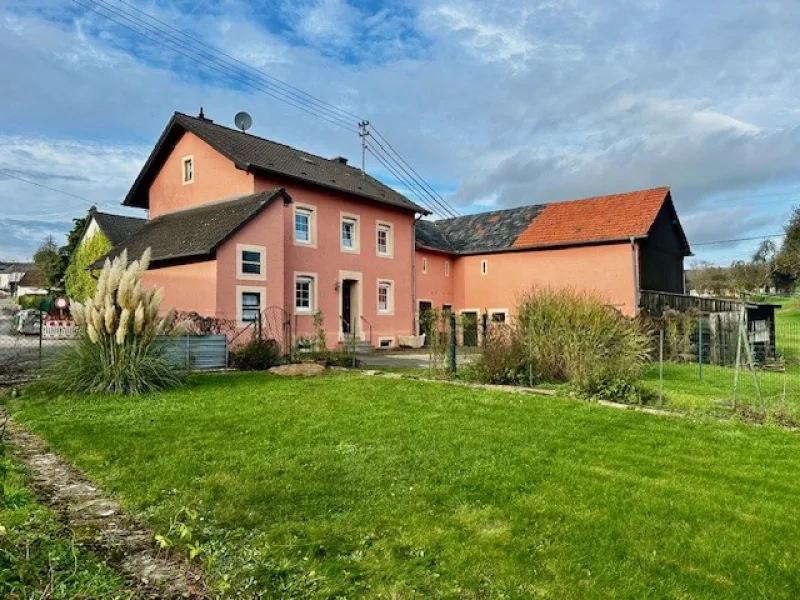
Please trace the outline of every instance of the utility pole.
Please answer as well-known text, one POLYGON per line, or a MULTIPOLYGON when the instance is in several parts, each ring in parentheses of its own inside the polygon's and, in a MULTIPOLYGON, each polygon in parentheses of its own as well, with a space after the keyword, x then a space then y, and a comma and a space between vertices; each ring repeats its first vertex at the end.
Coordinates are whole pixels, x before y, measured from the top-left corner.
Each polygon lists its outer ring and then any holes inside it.
POLYGON ((366 120, 363 120, 358 122, 359 130, 359 137, 361 138, 362 160, 362 174, 365 174, 365 160, 367 145, 366 139, 370 134, 368 129, 370 122, 366 120))

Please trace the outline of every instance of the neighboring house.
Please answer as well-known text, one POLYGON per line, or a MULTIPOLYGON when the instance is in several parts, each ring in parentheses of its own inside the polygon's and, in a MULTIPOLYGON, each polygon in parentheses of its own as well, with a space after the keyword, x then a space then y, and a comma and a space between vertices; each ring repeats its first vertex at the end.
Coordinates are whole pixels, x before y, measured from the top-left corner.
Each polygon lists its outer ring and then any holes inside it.
POLYGON ((534 286, 567 287, 592 293, 629 316, 637 313, 641 289, 684 294, 684 257, 692 255, 667 187, 648 190, 503 210, 432 222, 419 221, 416 234, 417 300, 419 308, 453 308, 457 313, 475 316, 488 313, 491 319, 505 320, 514 306, 516 295, 534 286))
POLYGON ((10 263, 3 263, 4 267, 0 268, 0 290, 6 291, 14 295, 18 284, 26 272, 37 268, 34 263, 27 263, 14 262, 10 263))
POLYGON ((112 247, 117 245, 123 242, 148 222, 143 218, 119 215, 97 211, 94 206, 88 211, 87 220, 78 247, 94 236, 98 232, 105 236, 112 247))
POLYGON ((149 221, 108 253, 115 257, 126 247, 132 260, 149 247, 153 258, 144 283, 165 288, 164 306, 235 321, 243 327, 268 309, 291 323, 294 335, 312 335, 314 312, 322 311, 329 343, 333 345, 350 333, 375 345, 396 345, 398 338, 419 332, 419 314, 427 308, 447 308, 474 317, 487 312, 496 320, 509 319, 518 293, 534 285, 567 286, 593 293, 626 314, 634 315, 642 288, 684 293, 683 258, 691 253, 667 188, 499 211, 440 221, 419 221, 429 212, 339 157, 328 159, 213 123, 208 118, 174 114, 123 202, 126 206, 148 209, 149 221))
POLYGON ((31 269, 28 269, 17 283, 14 290, 13 295, 17 297, 32 295, 46 295, 48 292, 46 279, 44 274, 37 266, 31 269))
POLYGON ((149 246, 152 250, 151 269, 144 275, 145 283, 165 288, 164 306, 232 320, 244 326, 269 307, 291 319, 295 335, 313 335, 313 313, 323 312, 329 343, 334 344, 349 333, 367 340, 371 331, 373 343, 394 343, 398 335, 412 334, 415 322, 412 279, 415 217, 428 211, 338 157, 328 159, 216 124, 207 119, 174 114, 124 201, 126 206, 148 209, 150 221, 111 252, 112 257, 127 246, 131 259, 149 246))

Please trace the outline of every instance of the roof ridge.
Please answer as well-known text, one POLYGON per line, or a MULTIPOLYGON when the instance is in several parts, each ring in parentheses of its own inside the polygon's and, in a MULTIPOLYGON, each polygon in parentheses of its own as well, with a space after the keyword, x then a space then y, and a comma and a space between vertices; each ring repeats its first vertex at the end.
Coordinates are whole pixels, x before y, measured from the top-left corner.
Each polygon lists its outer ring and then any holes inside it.
POLYGON ((263 141, 283 147, 293 151, 323 160, 335 164, 342 164, 329 158, 280 142, 258 135, 244 132, 234 128, 217 123, 210 119, 203 119, 177 111, 174 114, 199 122, 221 128, 234 133, 263 141))

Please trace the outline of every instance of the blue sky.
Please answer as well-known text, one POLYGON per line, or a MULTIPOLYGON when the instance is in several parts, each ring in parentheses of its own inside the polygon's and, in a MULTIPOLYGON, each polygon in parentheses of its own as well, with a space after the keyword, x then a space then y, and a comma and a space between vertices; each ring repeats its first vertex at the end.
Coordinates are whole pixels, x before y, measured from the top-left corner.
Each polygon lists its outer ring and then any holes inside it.
MULTIPOLYGON (((371 1, 311 0, 248 2, 241 0, 124 0, 159 19, 258 68, 350 112, 369 119, 438 191, 464 212, 560 200, 669 184, 691 243, 779 234, 793 205, 800 204, 800 49, 795 42, 800 20, 800 3, 784 2, 653 0, 548 0, 544 1, 412 0, 371 1)), ((255 120, 252 132, 326 156, 343 155, 359 161, 359 137, 268 97, 140 37, 80 6, 93 0, 0 0, 0 77, 4 107, 0 119, 0 170, 80 197, 65 196, 0 175, 0 259, 29 257, 46 234, 61 236, 92 202, 112 212, 122 199, 173 110, 196 113, 201 105, 215 121, 230 125, 237 110, 248 110, 255 120)), ((759 241, 695 247, 696 259, 724 263, 750 255, 759 241)), ((397 183, 372 159, 367 170, 390 183, 397 183)), ((119 0, 102 0, 120 10, 132 10, 119 0)))

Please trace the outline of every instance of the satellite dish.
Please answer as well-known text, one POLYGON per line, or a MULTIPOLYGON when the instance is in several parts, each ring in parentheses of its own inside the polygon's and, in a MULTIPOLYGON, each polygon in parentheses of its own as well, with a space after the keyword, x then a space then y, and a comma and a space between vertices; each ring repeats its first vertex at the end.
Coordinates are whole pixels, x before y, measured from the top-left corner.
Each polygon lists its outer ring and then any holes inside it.
POLYGON ((240 129, 244 132, 249 129, 252 125, 252 119, 250 115, 246 112, 239 112, 235 115, 234 119, 236 127, 240 129))

